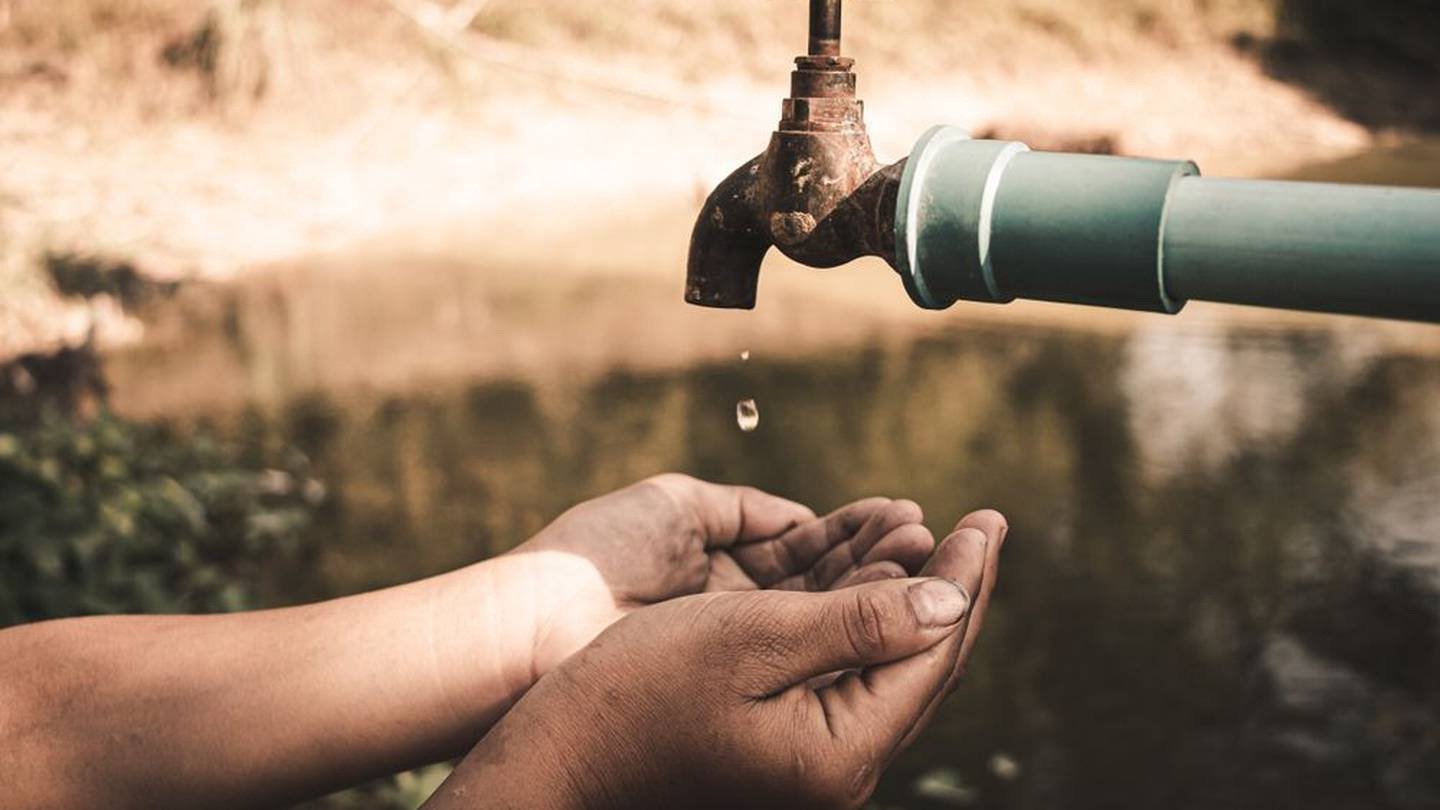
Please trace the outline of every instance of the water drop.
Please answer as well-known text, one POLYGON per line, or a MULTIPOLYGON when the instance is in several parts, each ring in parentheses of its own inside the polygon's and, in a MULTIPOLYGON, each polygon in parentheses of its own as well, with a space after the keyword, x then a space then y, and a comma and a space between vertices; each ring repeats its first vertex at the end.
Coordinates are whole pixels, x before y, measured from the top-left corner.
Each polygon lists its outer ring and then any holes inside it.
POLYGON ((747 349, 740 352, 740 359, 744 362, 749 360, 751 355, 751 351, 747 349))
POLYGON ((757 429, 759 422, 759 413, 757 403, 752 399, 745 399, 736 404, 736 421, 742 431, 748 433, 757 429))

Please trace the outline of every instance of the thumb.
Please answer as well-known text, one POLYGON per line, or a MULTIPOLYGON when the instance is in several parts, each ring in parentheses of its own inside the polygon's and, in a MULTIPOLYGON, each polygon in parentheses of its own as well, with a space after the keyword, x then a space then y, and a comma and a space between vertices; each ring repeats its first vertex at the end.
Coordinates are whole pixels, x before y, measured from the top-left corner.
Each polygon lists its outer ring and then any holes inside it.
POLYGON ((750 594, 761 608, 749 630, 759 636, 760 648, 767 652, 766 682, 760 685, 764 694, 772 694, 820 675, 904 659, 936 645, 955 630, 970 608, 970 596, 956 583, 943 578, 902 578, 862 584, 837 591, 817 593, 789 592, 759 592, 750 594))

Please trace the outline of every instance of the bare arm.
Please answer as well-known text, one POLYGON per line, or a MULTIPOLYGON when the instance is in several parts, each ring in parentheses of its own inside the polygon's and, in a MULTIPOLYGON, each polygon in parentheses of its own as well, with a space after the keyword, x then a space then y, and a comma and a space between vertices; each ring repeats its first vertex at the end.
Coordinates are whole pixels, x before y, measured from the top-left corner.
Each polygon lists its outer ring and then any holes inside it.
POLYGON ((530 598, 511 589, 532 579, 514 568, 531 564, 530 557, 501 558, 419 583, 309 606, 244 614, 192 617, 105 617, 52 622, 0 631, 0 777, 8 799, 20 807, 249 806, 282 804, 463 752, 530 686, 528 635, 503 620, 506 605, 524 605, 530 598))
POLYGON ((916 571, 934 546, 913 503, 869 498, 818 519, 803 506, 749 489, 717 486, 678 476, 663 476, 574 508, 511 554, 420 582, 314 605, 252 613, 194 617, 108 617, 56 621, 0 631, 0 779, 7 807, 271 807, 465 752, 544 674, 624 615, 646 605, 704 591, 774 588, 817 590, 916 571))

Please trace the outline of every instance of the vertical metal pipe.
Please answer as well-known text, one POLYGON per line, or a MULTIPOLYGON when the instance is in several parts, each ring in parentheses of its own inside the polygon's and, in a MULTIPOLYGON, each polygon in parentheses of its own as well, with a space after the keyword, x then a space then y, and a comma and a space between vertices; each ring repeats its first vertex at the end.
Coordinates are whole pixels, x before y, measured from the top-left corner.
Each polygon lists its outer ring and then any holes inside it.
POLYGON ((809 42, 808 53, 812 56, 840 56, 841 20, 841 0, 811 0, 810 5, 809 32, 809 42))

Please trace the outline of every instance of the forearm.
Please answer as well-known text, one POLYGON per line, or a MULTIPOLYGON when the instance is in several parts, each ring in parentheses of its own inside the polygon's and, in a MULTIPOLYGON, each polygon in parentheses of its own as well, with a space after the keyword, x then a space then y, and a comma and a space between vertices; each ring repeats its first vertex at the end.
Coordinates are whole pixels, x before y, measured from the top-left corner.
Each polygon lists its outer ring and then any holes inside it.
POLYGON ((523 556, 496 560, 410 585, 304 607, 231 615, 196 617, 107 617, 54 622, 0 631, 0 750, 0 783, 20 806, 248 806, 284 803, 466 751, 532 682, 530 636, 535 595, 525 591, 533 580, 523 556))

